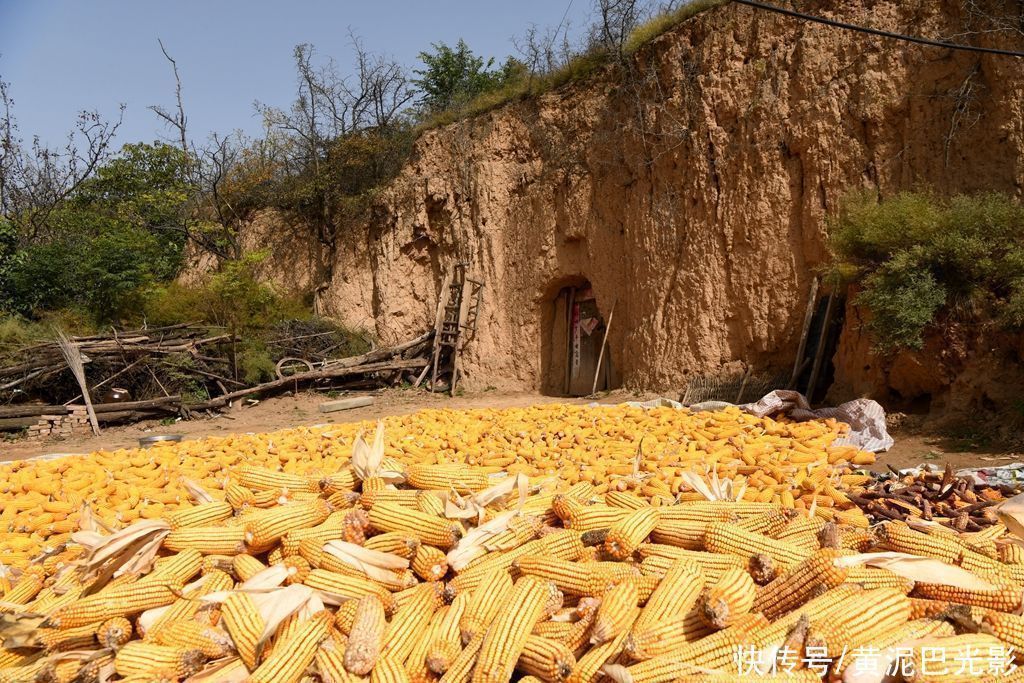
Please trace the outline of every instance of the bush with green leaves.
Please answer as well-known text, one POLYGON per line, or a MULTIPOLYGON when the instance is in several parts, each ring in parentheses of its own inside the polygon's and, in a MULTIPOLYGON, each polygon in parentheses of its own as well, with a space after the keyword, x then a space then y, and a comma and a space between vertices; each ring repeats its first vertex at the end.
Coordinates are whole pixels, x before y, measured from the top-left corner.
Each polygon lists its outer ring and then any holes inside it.
POLYGON ((1024 327, 1024 207, 1004 194, 991 193, 943 198, 924 192, 906 192, 882 201, 866 193, 848 197, 831 227, 831 241, 841 269, 855 273, 863 288, 857 299, 871 311, 870 331, 881 351, 921 347, 925 329, 940 319, 948 318, 966 321, 995 320, 1008 328, 1024 327))

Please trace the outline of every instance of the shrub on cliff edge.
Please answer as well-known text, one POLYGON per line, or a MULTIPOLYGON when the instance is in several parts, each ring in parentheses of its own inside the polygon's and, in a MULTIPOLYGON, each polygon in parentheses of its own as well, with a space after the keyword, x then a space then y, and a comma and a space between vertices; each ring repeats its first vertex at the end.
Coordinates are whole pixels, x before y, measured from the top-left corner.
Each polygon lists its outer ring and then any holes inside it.
POLYGON ((1024 328, 1024 207, 1004 194, 990 193, 942 198, 930 193, 908 192, 880 201, 867 193, 848 197, 830 227, 832 247, 840 269, 853 272, 863 288, 857 300, 873 313, 869 327, 879 351, 890 351, 900 348, 920 348, 925 328, 946 316, 968 321, 994 320, 1009 328, 1024 328))

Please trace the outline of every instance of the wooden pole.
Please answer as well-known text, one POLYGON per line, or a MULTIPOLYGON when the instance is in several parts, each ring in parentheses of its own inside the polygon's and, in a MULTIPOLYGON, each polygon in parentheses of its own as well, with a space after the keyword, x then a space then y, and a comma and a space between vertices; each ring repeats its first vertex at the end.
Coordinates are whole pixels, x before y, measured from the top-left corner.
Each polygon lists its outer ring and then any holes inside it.
POLYGON ((831 319, 835 296, 833 291, 829 296, 821 328, 818 345, 817 347, 807 390, 807 398, 809 402, 813 403, 813 396, 818 380, 824 355, 831 319))
POLYGON ((606 326, 601 345, 591 392, 592 395, 596 393, 596 389, 601 369, 603 357, 608 336, 614 315, 617 300, 612 302, 613 303, 606 326))
POLYGON ((795 388, 797 379, 804 365, 803 360, 814 311, 819 283, 819 279, 816 274, 812 280, 809 293, 808 302, 803 323, 801 336, 797 351, 792 374, 788 387, 795 388))
POLYGON ((573 326, 573 308, 575 304, 575 286, 567 287, 566 298, 567 296, 567 309, 566 364, 564 390, 564 394, 568 395, 570 391, 571 383, 572 353, 573 348, 572 339, 574 333, 573 326))

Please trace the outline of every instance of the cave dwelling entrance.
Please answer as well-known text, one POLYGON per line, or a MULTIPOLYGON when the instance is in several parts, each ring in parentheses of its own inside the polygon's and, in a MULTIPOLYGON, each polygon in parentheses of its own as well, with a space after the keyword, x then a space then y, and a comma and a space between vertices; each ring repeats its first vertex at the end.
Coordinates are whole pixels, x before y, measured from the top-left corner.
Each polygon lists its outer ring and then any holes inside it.
POLYGON ((620 387, 620 380, 612 359, 613 355, 609 339, 602 355, 601 348, 605 343, 606 321, 589 282, 583 278, 574 278, 568 283, 557 283, 548 290, 554 294, 546 298, 542 324, 543 382, 542 390, 547 395, 586 396, 594 392, 596 374, 596 392, 620 387))

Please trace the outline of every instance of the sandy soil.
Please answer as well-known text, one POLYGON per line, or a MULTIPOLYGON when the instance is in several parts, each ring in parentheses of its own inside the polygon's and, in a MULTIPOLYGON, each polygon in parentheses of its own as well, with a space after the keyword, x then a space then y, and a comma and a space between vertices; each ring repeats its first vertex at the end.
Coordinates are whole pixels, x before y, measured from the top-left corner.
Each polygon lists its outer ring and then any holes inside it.
MULTIPOLYGON (((544 396, 533 393, 509 393, 485 392, 453 397, 406 390, 390 390, 375 393, 376 403, 371 406, 327 414, 319 412, 318 405, 328 399, 324 394, 312 392, 276 397, 248 406, 236 406, 232 411, 210 417, 166 425, 154 420, 105 429, 100 436, 33 442, 22 440, 0 444, 0 461, 14 460, 46 454, 83 453, 136 446, 139 438, 156 434, 180 434, 189 439, 235 432, 262 432, 302 425, 351 422, 387 416, 407 414, 425 408, 501 408, 553 402, 588 403, 591 399, 567 399, 544 396)), ((942 465, 949 461, 954 468, 999 466, 1024 459, 1024 454, 1005 451, 986 444, 915 432, 894 434, 897 443, 891 451, 880 456, 875 469, 882 470, 888 465, 899 468, 926 463, 942 465)), ((650 398, 613 391, 598 400, 603 403, 616 403, 629 400, 650 398)))

